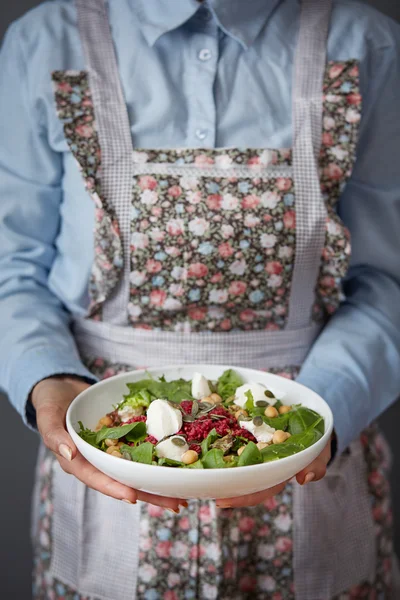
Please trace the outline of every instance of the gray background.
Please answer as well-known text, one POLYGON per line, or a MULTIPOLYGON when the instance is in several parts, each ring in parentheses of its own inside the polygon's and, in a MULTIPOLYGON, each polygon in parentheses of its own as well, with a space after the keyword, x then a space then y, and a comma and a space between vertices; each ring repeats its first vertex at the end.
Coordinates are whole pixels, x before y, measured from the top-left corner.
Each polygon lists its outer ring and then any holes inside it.
MULTIPOLYGON (((38 440, 37 436, 26 429, 22 424, 19 417, 10 406, 4 396, 0 396, 0 422, 2 426, 1 446, 5 449, 2 454, 0 506, 0 596, 6 600, 27 600, 31 597, 30 588, 31 555, 29 535, 30 499, 38 440)), ((400 553, 400 440, 396 432, 396 426, 400 421, 400 401, 381 418, 381 423, 394 451, 395 459, 393 482, 397 552, 400 553)), ((33 0, 15 0, 11 3, 0 1, 0 40, 9 23, 40 2, 33 0)), ((396 0, 369 0, 369 2, 400 21, 400 3, 396 0)), ((6 118, 5 114, 0 118, 6 118)))

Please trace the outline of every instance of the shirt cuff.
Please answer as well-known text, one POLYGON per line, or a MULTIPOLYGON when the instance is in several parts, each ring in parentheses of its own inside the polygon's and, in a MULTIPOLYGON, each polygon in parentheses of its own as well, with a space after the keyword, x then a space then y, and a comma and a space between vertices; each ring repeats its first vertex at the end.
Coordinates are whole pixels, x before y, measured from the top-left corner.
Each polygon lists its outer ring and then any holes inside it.
POLYGON ((77 356, 66 356, 65 349, 61 352, 51 347, 40 347, 30 349, 15 363, 15 367, 11 373, 9 395, 11 402, 23 419, 24 423, 32 429, 36 430, 36 418, 35 411, 29 400, 30 393, 37 383, 49 377, 59 375, 72 375, 81 377, 91 383, 99 381, 82 363, 77 356))
POLYGON ((321 396, 327 403, 331 409, 333 414, 333 424, 336 435, 337 453, 339 455, 345 451, 351 443, 369 423, 368 420, 368 415, 364 414, 365 407, 360 406, 356 399, 360 397, 360 386, 354 381, 338 372, 330 371, 323 371, 306 367, 298 376, 297 381, 303 385, 311 389, 321 396))

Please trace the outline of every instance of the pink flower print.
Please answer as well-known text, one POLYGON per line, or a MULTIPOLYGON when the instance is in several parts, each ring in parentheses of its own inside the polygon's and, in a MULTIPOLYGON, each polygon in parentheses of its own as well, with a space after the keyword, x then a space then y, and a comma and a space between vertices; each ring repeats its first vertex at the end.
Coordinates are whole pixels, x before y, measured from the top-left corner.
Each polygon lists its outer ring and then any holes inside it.
POLYGON ((254 319, 256 315, 254 311, 250 309, 244 309, 240 314, 240 320, 247 323, 251 323, 254 319))
POLYGON ((75 129, 75 133, 81 137, 85 138, 89 138, 93 136, 94 132, 93 127, 89 125, 78 125, 75 129))
POLYGON ((254 592, 255 589, 257 584, 256 577, 249 575, 245 575, 240 578, 239 583, 239 590, 242 592, 254 592))
POLYGON ((343 172, 341 168, 337 165, 333 163, 330 163, 324 170, 324 175, 329 179, 334 181, 337 180, 341 180, 343 176, 343 172))
POLYGON ((271 592, 275 590, 276 588, 276 582, 274 578, 270 576, 262 575, 258 577, 258 584, 261 590, 267 592, 271 592))
POLYGON ((164 239, 165 235, 165 231, 163 231, 159 228, 153 228, 149 233, 149 235, 153 241, 158 242, 162 242, 164 239))
POLYGON ((186 280, 187 276, 187 271, 184 267, 178 266, 174 266, 171 272, 171 276, 176 280, 186 280))
POLYGON ((221 205, 222 209, 227 210, 234 210, 239 206, 239 202, 238 198, 228 193, 229 194, 224 194, 223 197, 221 205))
POLYGON ((149 259, 146 264, 146 269, 148 273, 157 273, 161 271, 162 269, 162 264, 158 261, 152 260, 154 259, 149 259))
POLYGON ((150 538, 146 537, 141 537, 140 540, 140 549, 144 551, 148 551, 151 550, 152 546, 153 546, 152 541, 150 538))
POLYGON ((230 225, 222 225, 221 230, 222 236, 226 239, 227 239, 233 236, 234 232, 234 230, 232 226, 230 225))
POLYGON ((273 210, 275 209, 280 200, 280 195, 275 192, 268 191, 268 192, 263 193, 261 196, 261 203, 264 208, 267 208, 273 210))
POLYGON ((327 132, 323 132, 322 137, 322 145, 328 147, 332 146, 334 142, 333 138, 331 134, 327 132))
POLYGON ((189 318, 195 321, 202 321, 206 318, 207 314, 207 308, 192 308, 188 310, 188 314, 189 318))
POLYGON ((173 185, 175 186, 171 186, 168 190, 168 195, 172 197, 177 198, 182 194, 182 189, 177 185, 173 185))
POLYGON ((205 232, 209 229, 209 222, 207 221, 203 218, 195 218, 189 222, 189 231, 194 235, 199 236, 203 236, 205 232))
POLYGON ((283 259, 286 258, 291 258, 293 254, 293 248, 292 248, 289 246, 283 246, 279 248, 278 254, 279 258, 283 259))
POLYGON ((349 108, 346 112, 345 118, 348 123, 357 123, 359 122, 361 118, 361 113, 351 108, 349 108))
POLYGON ((158 542, 155 547, 155 551, 158 557, 161 558, 169 558, 170 554, 171 554, 172 542, 168 541, 161 541, 163 542, 158 542))
POLYGON ((291 552, 293 545, 292 539, 288 537, 280 537, 276 539, 275 546, 276 550, 281 553, 287 552, 291 552))
POLYGON ((277 237, 273 234, 267 234, 265 233, 260 236, 260 242, 262 247, 265 248, 273 248, 275 245, 277 241, 277 237))
POLYGON ((222 258, 228 258, 233 255, 235 251, 232 247, 229 242, 225 242, 219 245, 218 249, 219 253, 222 258))
POLYGON ((140 306, 130 303, 128 303, 128 312, 131 318, 135 321, 139 318, 142 313, 142 310, 140 306))
POLYGON ((226 302, 228 298, 228 290, 215 289, 210 291, 209 296, 209 301, 212 303, 218 304, 222 304, 226 302))
POLYGON ((198 188, 198 178, 193 176, 187 175, 180 177, 180 185, 183 189, 188 190, 194 190, 198 188))
POLYGON ((287 532, 291 529, 292 521, 290 514, 286 513, 288 514, 280 514, 274 519, 274 523, 276 528, 282 531, 287 532))
POLYGON ((216 156, 215 161, 216 166, 220 168, 229 168, 232 164, 233 161, 231 157, 227 154, 223 154, 216 156))
POLYGON ((347 96, 347 100, 348 104, 354 105, 358 105, 361 104, 362 100, 362 96, 358 93, 352 93, 347 96))
POLYGON ((341 161, 347 157, 349 153, 348 152, 348 151, 344 149, 339 146, 334 146, 336 147, 331 148, 331 153, 334 157, 340 161, 341 161))
POLYGON ((181 284, 171 284, 169 287, 169 291, 171 295, 181 297, 179 296, 183 296, 185 292, 184 289, 181 284))
POLYGON ((250 194, 250 195, 245 196, 241 203, 243 209, 253 209, 257 207, 260 203, 260 198, 254 194, 250 194))
POLYGON ((247 160, 247 165, 251 166, 255 166, 255 167, 260 165, 260 157, 256 156, 254 156, 247 160))
POLYGON ((272 275, 274 274, 278 275, 282 272, 283 268, 282 264, 280 262, 276 261, 268 261, 265 268, 266 272, 272 275))
POLYGON ((332 79, 336 79, 342 72, 344 68, 344 65, 340 64, 334 64, 329 70, 329 77, 332 79))
POLYGON ((184 223, 182 219, 171 219, 167 224, 166 229, 167 227, 167 232, 171 235, 175 236, 182 235, 184 232, 184 227, 185 227, 184 223))
POLYGON ((248 215, 247 214, 244 220, 245 227, 247 227, 252 228, 257 226, 260 222, 260 218, 259 218, 252 214, 248 215))
POLYGON ((295 229, 296 223, 296 216, 295 211, 291 210, 290 211, 286 211, 283 217, 283 220, 285 228, 290 229, 295 229))
POLYGON ((217 283, 222 280, 222 276, 223 277, 222 273, 217 273, 211 277, 211 283, 217 283))
POLYGON ((273 544, 259 544, 257 550, 257 556, 263 560, 271 560, 275 555, 275 548, 273 544))
POLYGON ((268 279, 267 283, 268 287, 273 288, 278 288, 282 283, 282 277, 279 275, 271 275, 268 279))
POLYGON ((263 538, 263 537, 266 538, 269 536, 271 531, 269 526, 267 525, 265 525, 261 527, 260 526, 257 532, 257 536, 263 538))
POLYGON ((292 185, 292 180, 289 178, 277 178, 276 183, 276 187, 281 191, 285 191, 285 192, 291 189, 292 185))
POLYGON ((154 190, 157 186, 157 180, 153 177, 149 175, 144 175, 139 178, 138 186, 143 190, 154 190))
POLYGON ((177 573, 170 573, 167 578, 168 586, 171 588, 173 588, 179 585, 181 579, 179 574, 177 573))
POLYGON ((205 504, 200 507, 199 512, 199 517, 200 521, 204 524, 208 524, 212 522, 212 516, 210 506, 207 504, 205 504))
POLYGON ((208 267, 205 265, 201 263, 194 263, 189 266, 188 271, 188 276, 191 277, 200 278, 205 277, 208 273, 208 267))
POLYGON ((341 99, 342 98, 338 95, 334 94, 327 94, 325 98, 323 99, 326 100, 327 102, 334 103, 338 103, 341 99))
POLYGON ((356 65, 354 65, 349 74, 353 78, 357 78, 359 75, 359 67, 357 63, 356 65))
POLYGON ((181 253, 181 252, 178 247, 173 246, 169 246, 165 248, 165 252, 170 256, 175 257, 179 256, 181 253))
POLYGON ((323 128, 328 131, 334 128, 335 126, 335 120, 331 117, 324 117, 323 122, 323 128))
POLYGON ((182 559, 186 557, 189 549, 187 544, 182 543, 181 541, 177 541, 173 543, 171 550, 171 556, 175 558, 182 559))
POLYGON ((176 593, 172 590, 169 590, 165 592, 163 596, 163 600, 178 600, 178 597, 176 593))
POLYGON ((320 283, 321 286, 327 288, 334 288, 335 286, 335 280, 333 277, 329 276, 324 276, 326 277, 321 278, 320 283))
MULTIPOLYGON (((200 191, 188 191, 186 195, 187 200, 190 204, 195 205, 201 202, 202 198, 202 195, 200 191)), ((192 207, 187 207, 188 212, 190 208, 194 208, 192 207)))
POLYGON ((150 304, 154 306, 161 307, 164 303, 167 297, 166 291, 162 290, 153 290, 150 295, 150 304))
POLYGON ((239 522, 239 530, 245 533, 250 533, 253 529, 255 525, 255 521, 253 518, 249 517, 242 517, 239 522))
POLYGON ((196 166, 203 167, 213 164, 214 162, 213 158, 204 154, 203 154, 196 156, 194 163, 196 166))
POLYGON ((201 598, 204 598, 204 600, 217 600, 218 596, 218 590, 216 586, 208 583, 204 583, 202 586, 201 593, 201 598))
POLYGON ((162 215, 162 211, 163 212, 161 207, 157 206, 158 207, 153 207, 151 210, 152 215, 155 217, 160 217, 162 215))
POLYGON ((147 235, 143 233, 138 232, 134 232, 131 236, 131 245, 134 251, 135 250, 139 250, 144 249, 148 246, 149 240, 147 235))
POLYGON ((214 211, 220 210, 221 206, 222 196, 218 194, 211 194, 213 195, 209 195, 206 201, 207 205, 210 210, 216 210, 214 211))
POLYGON ((220 324, 220 328, 225 331, 227 331, 231 330, 232 326, 230 319, 224 319, 220 324))
POLYGON ((57 83, 57 87, 59 91, 64 93, 68 93, 72 92, 72 88, 70 84, 64 81, 57 83))
POLYGON ((230 294, 238 296, 244 294, 247 288, 247 284, 241 281, 235 281, 230 284, 229 289, 229 294, 230 294))
POLYGON ((179 527, 180 529, 185 531, 189 530, 190 526, 189 518, 185 516, 179 520, 179 527))
POLYGON ((149 564, 145 564, 138 570, 139 577, 143 582, 148 583, 157 576, 157 572, 156 568, 149 564))
POLYGON ((224 566, 224 579, 233 579, 235 574, 235 563, 232 561, 227 561, 224 566))

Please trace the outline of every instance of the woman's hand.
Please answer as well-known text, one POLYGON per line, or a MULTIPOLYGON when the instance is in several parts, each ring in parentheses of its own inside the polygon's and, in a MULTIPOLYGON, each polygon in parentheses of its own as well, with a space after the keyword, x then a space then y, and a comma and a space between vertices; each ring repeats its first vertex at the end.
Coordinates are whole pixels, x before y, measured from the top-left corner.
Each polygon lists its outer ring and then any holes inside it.
POLYGON ((91 465, 78 451, 65 427, 65 420, 67 409, 76 396, 90 386, 81 379, 65 376, 59 376, 46 379, 38 383, 34 388, 31 395, 32 403, 36 411, 38 429, 45 444, 55 455, 63 470, 67 473, 76 477, 87 486, 106 495, 132 504, 139 500, 178 512, 180 506, 187 506, 186 502, 178 499, 161 497, 137 491, 110 478, 91 465))
MULTIPOLYGON (((218 508, 237 508, 255 506, 262 503, 281 492, 285 488, 286 482, 258 493, 240 497, 228 499, 222 499, 217 501, 218 508)), ((319 456, 308 466, 296 475, 297 482, 302 485, 307 484, 313 481, 318 481, 325 476, 327 467, 331 457, 331 440, 319 456)))

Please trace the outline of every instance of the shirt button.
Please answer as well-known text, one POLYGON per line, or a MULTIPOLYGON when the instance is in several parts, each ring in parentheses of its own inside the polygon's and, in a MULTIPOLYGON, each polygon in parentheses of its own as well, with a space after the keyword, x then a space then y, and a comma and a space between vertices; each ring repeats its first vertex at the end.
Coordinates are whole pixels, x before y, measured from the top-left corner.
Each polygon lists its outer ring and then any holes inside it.
POLYGON ((203 49, 200 51, 198 56, 201 61, 209 61, 212 56, 212 54, 210 50, 208 49, 203 49))
POLYGON ((196 131, 196 135, 198 139, 203 140, 205 139, 207 135, 207 131, 202 129, 197 129, 196 131))

